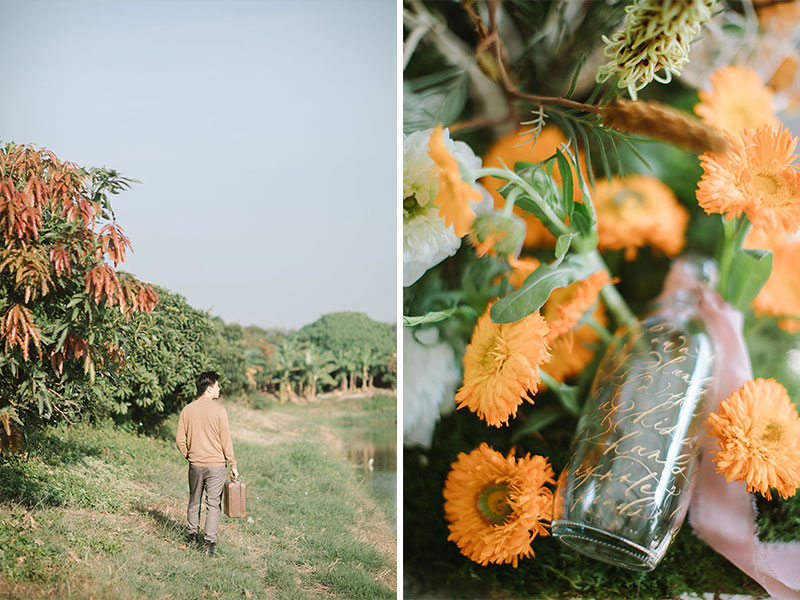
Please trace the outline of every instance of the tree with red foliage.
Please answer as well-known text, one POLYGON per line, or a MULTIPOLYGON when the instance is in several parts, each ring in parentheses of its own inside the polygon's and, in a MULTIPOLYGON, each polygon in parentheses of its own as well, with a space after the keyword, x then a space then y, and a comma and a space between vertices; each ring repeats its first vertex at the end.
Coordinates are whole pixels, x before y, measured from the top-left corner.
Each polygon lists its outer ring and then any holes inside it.
POLYGON ((106 402, 116 374, 125 361, 125 345, 136 338, 136 325, 130 319, 135 312, 150 313, 159 300, 152 287, 116 269, 132 246, 117 222, 108 197, 130 187, 131 180, 108 168, 86 169, 58 159, 51 151, 9 143, 0 147, 0 349, 0 422, 8 433, 10 421, 29 424, 43 418, 61 417, 68 420, 83 410, 90 410, 106 402))

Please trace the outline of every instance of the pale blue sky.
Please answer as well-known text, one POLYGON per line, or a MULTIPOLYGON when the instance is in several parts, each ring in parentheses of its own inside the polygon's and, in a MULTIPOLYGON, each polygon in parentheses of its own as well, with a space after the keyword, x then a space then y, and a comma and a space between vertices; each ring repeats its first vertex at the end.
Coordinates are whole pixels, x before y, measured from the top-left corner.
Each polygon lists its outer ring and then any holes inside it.
POLYGON ((0 140, 45 146, 63 159, 87 166, 108 166, 143 182, 115 198, 113 207, 135 251, 121 268, 185 296, 191 305, 231 321, 268 327, 297 328, 329 312, 355 309, 384 322, 396 321, 396 4, 394 0, 181 1, 4 1, 0 4, 0 47, 3 53, 3 81, 0 91, 0 140))

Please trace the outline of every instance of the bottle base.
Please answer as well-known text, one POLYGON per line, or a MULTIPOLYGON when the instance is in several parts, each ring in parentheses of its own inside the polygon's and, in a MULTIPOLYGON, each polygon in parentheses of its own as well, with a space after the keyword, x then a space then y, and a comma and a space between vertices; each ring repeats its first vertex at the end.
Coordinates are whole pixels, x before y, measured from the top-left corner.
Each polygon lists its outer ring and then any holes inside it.
POLYGON ((660 560, 661 556, 650 550, 616 535, 597 528, 574 522, 560 520, 552 522, 551 529, 552 535, 560 540, 569 547, 585 555, 610 564, 636 571, 649 571, 655 568, 660 560))

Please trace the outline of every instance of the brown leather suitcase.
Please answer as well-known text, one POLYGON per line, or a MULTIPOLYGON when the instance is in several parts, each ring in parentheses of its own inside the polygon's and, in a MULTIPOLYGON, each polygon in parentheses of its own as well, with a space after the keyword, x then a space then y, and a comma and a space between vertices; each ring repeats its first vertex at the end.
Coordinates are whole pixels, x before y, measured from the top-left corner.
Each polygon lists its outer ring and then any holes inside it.
POLYGON ((223 506, 224 512, 228 517, 237 518, 241 518, 246 517, 246 484, 239 480, 227 480, 224 485, 223 496, 223 506))

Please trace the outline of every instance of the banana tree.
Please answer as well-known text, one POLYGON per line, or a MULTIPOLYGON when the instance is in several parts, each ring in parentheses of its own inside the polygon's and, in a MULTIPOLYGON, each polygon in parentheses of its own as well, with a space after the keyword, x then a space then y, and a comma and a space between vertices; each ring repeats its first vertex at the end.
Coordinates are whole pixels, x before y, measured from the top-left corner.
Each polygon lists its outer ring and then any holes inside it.
POLYGON ((308 384, 307 398, 312 401, 316 398, 317 384, 334 385, 335 381, 330 374, 335 371, 337 367, 333 354, 328 351, 322 350, 313 346, 306 349, 304 355, 304 369, 308 384))
POLYGON ((280 342, 272 358, 279 376, 279 400, 282 404, 286 402, 295 395, 292 385, 292 380, 297 373, 301 372, 304 359, 304 345, 292 338, 286 338, 280 342))

